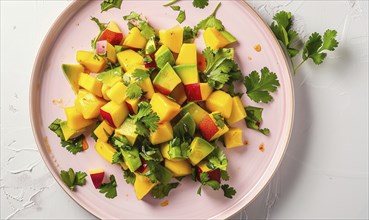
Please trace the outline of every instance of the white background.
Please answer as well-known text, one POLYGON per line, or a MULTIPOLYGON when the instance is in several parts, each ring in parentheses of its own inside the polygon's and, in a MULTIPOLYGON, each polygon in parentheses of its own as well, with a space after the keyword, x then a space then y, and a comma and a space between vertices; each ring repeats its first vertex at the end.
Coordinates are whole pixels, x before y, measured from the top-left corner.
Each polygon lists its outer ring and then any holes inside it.
MULTIPOLYGON (((293 79, 296 97, 296 113, 293 133, 289 147, 281 166, 276 175, 260 196, 244 210, 236 215, 236 219, 368 219, 368 1, 343 0, 339 1, 248 1, 269 24, 273 15, 280 10, 291 11, 295 16, 295 28, 305 40, 314 31, 322 33, 328 28, 338 30, 339 48, 334 52, 329 54, 325 62, 319 67, 307 61, 293 79)), ((48 171, 37 150, 32 133, 29 116, 29 84, 34 60, 38 49, 49 27, 70 1, 1 1, 1 166, 0 190, 1 194, 1 219, 11 218, 18 219, 88 219, 95 218, 73 201, 59 186, 48 171)))

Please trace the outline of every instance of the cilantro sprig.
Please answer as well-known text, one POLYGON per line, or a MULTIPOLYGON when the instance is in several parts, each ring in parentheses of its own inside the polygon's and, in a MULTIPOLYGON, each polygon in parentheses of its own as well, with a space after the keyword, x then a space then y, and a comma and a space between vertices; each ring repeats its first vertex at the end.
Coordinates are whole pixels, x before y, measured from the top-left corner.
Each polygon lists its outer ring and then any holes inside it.
POLYGON ((117 184, 114 175, 110 175, 109 180, 110 178, 110 182, 101 184, 101 186, 99 188, 99 192, 105 194, 105 197, 111 199, 116 197, 117 196, 117 192, 116 190, 117 184))
POLYGON ((267 103, 273 100, 273 98, 270 94, 271 92, 275 92, 278 86, 280 85, 276 74, 272 72, 266 67, 265 66, 262 70, 261 68, 261 74, 256 71, 252 71, 249 75, 245 77, 244 82, 247 91, 246 92, 250 99, 256 102, 260 102, 267 103))
POLYGON ((155 186, 151 191, 152 196, 157 199, 161 199, 169 195, 169 192, 173 189, 178 188, 176 187, 180 184, 178 182, 174 182, 174 183, 163 184, 161 183, 155 186))
POLYGON ((326 51, 333 51, 337 48, 339 43, 336 39, 337 35, 337 31, 328 29, 325 32, 323 36, 316 32, 312 33, 304 44, 302 51, 302 61, 296 66, 292 58, 299 54, 300 50, 292 46, 298 38, 298 33, 292 29, 293 23, 293 18, 290 12, 281 11, 273 16, 273 21, 270 27, 277 38, 277 39, 281 41, 286 48, 288 52, 291 62, 293 69, 295 75, 297 71, 307 60, 311 59, 314 64, 318 65, 322 64, 327 55, 326 51))
MULTIPOLYGON (((207 5, 208 7, 209 2, 208 4, 209 0, 193 0, 193 2, 192 3, 195 8, 199 8, 202 9, 206 7, 207 5)), ((179 1, 180 0, 172 0, 163 5, 164 6, 171 6, 179 1)))
POLYGON ((66 141, 61 128, 61 123, 64 122, 60 119, 55 119, 49 126, 48 128, 56 134, 60 139, 61 146, 65 148, 70 152, 73 154, 77 154, 79 152, 83 151, 83 139, 85 138, 83 134, 78 136, 78 137, 67 140, 66 141))
POLYGON ((143 36, 148 40, 153 37, 155 37, 155 31, 153 27, 149 25, 149 23, 147 19, 145 18, 146 19, 141 18, 141 15, 136 12, 134 12, 132 11, 129 15, 123 16, 123 19, 127 21, 128 21, 128 25, 129 29, 134 28, 132 27, 137 27, 140 31, 142 35, 143 36))
POLYGON ((160 119, 156 112, 153 112, 151 108, 151 104, 147 102, 143 101, 139 103, 138 107, 138 111, 136 115, 130 116, 133 120, 136 126, 136 133, 143 136, 147 137, 150 133, 150 131, 155 132, 158 127, 157 122, 161 121, 160 120, 160 119))
POLYGON ((100 22, 98 18, 94 17, 90 17, 92 18, 90 20, 95 22, 96 23, 98 27, 100 32, 99 33, 96 37, 91 40, 91 46, 94 50, 96 48, 96 44, 97 40, 105 29, 106 29, 107 25, 107 23, 100 22))
POLYGON ((75 190, 77 186, 81 186, 85 185, 86 182, 85 177, 88 175, 84 172, 79 171, 75 173, 73 169, 71 168, 70 167, 68 171, 64 170, 61 170, 60 172, 60 176, 63 182, 68 186, 70 190, 74 191, 75 190))
POLYGON ((120 9, 121 7, 122 1, 124 0, 102 0, 104 1, 100 4, 101 8, 101 12, 108 11, 109 9, 116 8, 120 9))
POLYGON ((207 28, 211 27, 215 28, 220 31, 223 31, 225 28, 220 20, 216 18, 216 14, 221 5, 220 1, 214 10, 208 17, 203 20, 201 20, 194 28, 194 32, 196 36, 199 30, 204 30, 207 28))
POLYGON ((262 122, 262 116, 263 108, 256 107, 252 106, 247 106, 245 109, 247 116, 245 119, 247 127, 258 131, 265 135, 269 135, 270 134, 270 130, 267 128, 261 128, 260 125, 262 122))

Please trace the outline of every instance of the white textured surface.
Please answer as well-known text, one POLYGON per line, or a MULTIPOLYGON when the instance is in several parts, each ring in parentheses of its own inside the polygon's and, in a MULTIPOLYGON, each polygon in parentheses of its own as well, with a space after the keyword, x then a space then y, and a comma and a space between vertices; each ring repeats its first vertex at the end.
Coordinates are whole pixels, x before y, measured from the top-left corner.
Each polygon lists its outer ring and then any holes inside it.
MULTIPOLYGON (((328 28, 337 29, 340 46, 333 54, 329 54, 325 62, 318 67, 309 62, 305 64, 294 78, 294 84, 296 96, 296 115, 293 133, 287 153, 277 174, 259 197, 243 211, 236 215, 235 219, 368 219, 368 2, 352 0, 334 1, 248 1, 269 24, 274 13, 280 10, 291 11, 295 16, 296 28, 302 36, 306 37, 313 31, 323 32, 328 28)), ((0 190, 1 194, 1 219, 11 218, 18 219, 90 219, 94 217, 69 198, 54 180, 40 157, 32 135, 28 110, 28 94, 29 82, 35 56, 43 38, 54 20, 69 3, 69 1, 1 1, 1 162, 0 190)))

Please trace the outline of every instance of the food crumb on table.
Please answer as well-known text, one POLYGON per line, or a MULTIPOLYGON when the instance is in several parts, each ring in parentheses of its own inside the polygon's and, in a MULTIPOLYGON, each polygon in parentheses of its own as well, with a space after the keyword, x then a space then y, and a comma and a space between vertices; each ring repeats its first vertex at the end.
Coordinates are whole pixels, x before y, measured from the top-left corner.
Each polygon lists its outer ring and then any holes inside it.
POLYGON ((265 150, 264 142, 263 144, 262 142, 259 146, 259 150, 262 152, 266 151, 265 150))
POLYGON ((255 51, 260 52, 261 50, 262 49, 260 44, 258 44, 254 46, 255 51))
POLYGON ((169 200, 166 200, 161 203, 160 204, 161 207, 164 207, 168 205, 169 204, 169 200))

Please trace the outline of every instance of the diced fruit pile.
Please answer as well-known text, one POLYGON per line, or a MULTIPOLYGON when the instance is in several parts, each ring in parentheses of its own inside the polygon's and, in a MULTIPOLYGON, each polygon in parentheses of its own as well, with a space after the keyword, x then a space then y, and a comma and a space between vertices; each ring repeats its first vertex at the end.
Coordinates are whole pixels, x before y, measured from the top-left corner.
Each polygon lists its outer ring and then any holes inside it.
MULTIPOLYGON (((60 137, 62 145, 74 154, 87 149, 83 134, 94 126, 91 136, 96 140, 95 149, 108 163, 121 165, 127 182, 133 184, 137 198, 141 199, 151 191, 155 198, 162 198, 168 195, 169 191, 179 185, 173 177, 178 180, 186 176, 192 176, 193 180, 201 183, 198 193, 201 194, 201 186, 209 186, 216 190, 223 189, 225 197, 232 198, 236 191, 227 184, 221 185, 221 181, 228 181, 227 167, 228 161, 219 143, 223 141, 225 148, 232 148, 244 145, 240 128, 231 126, 247 117, 240 97, 235 94, 233 82, 239 80, 242 75, 233 59, 234 48, 223 48, 237 40, 228 31, 220 31, 212 27, 205 28, 203 35, 207 47, 201 54, 192 39, 188 37, 188 30, 179 26, 157 32, 149 25, 148 21, 134 12, 124 18, 129 22, 130 32, 125 37, 116 23, 112 21, 102 27, 100 34, 92 41, 93 51, 77 50, 76 60, 80 64, 63 64, 62 68, 76 96, 74 106, 65 108, 66 121, 56 119, 49 127, 60 137)), ((104 171, 100 169, 89 171, 94 185, 101 192, 108 192, 104 189, 117 185, 113 176, 110 185, 103 184, 104 171)))

